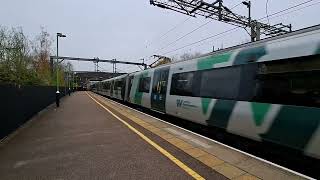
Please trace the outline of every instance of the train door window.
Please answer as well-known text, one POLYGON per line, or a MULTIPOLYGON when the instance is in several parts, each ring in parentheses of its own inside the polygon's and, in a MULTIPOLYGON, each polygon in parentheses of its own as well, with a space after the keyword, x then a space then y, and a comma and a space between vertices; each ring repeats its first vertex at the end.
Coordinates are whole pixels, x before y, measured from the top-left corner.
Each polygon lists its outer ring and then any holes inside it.
POLYGON ((132 88, 133 80, 134 76, 129 76, 128 90, 128 96, 130 96, 131 88, 132 88))
POLYGON ((188 96, 195 96, 193 90, 194 72, 188 72, 184 73, 180 73, 174 74, 173 73, 172 78, 170 92, 171 95, 188 96))
POLYGON ((118 88, 118 82, 119 81, 115 80, 114 85, 114 90, 117 90, 118 88))
POLYGON ((109 92, 113 93, 114 86, 114 82, 113 79, 110 83, 111 87, 110 86, 111 91, 109 92))
POLYGON ((159 71, 154 73, 157 75, 154 75, 152 90, 153 93, 162 94, 162 95, 166 94, 167 87, 167 83, 168 79, 169 71, 168 69, 164 70, 160 70, 162 69, 158 70, 159 71))
POLYGON ((103 89, 105 92, 108 88, 108 82, 103 82, 103 89))
POLYGON ((151 78, 149 77, 142 77, 144 78, 140 78, 139 83, 139 92, 142 92, 149 93, 150 89, 150 84, 151 78))
POLYGON ((241 67, 239 66, 235 66, 233 67, 221 68, 209 70, 202 71, 201 74, 201 81, 200 96, 203 97, 215 98, 230 99, 237 99, 240 83, 240 79, 241 67))
POLYGON ((113 83, 113 90, 116 90, 117 88, 117 83, 116 79, 113 83))
POLYGON ((168 77, 168 73, 167 71, 162 73, 161 74, 161 79, 159 83, 160 93, 161 94, 166 94, 167 86, 168 77))
POLYGON ((160 76, 158 75, 154 75, 153 79, 152 92, 160 93, 158 92, 159 90, 159 86, 160 76))
POLYGON ((106 89, 109 90, 110 90, 110 82, 106 82, 106 89))
POLYGON ((123 81, 121 80, 119 80, 117 84, 117 89, 120 90, 122 89, 123 85, 123 81))

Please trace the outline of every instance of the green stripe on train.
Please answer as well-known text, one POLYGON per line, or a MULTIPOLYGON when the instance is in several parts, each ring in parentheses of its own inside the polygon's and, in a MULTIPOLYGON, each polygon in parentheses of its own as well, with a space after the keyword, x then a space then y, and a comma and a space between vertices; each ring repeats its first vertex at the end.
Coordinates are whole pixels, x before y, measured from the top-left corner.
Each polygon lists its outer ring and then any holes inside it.
POLYGON ((301 107, 293 106, 283 106, 277 116, 267 133, 261 135, 264 139, 282 144, 285 144, 291 147, 299 149, 303 149, 307 144, 318 127, 320 123, 320 109, 318 108, 301 107))
MULTIPOLYGON (((307 107, 297 106, 283 106, 280 110, 269 129, 266 133, 260 135, 264 141, 270 141, 275 143, 289 146, 296 149, 303 150, 306 146, 314 133, 320 125, 320 109, 318 108, 307 107)), ((206 121, 208 125, 217 127, 227 129, 228 123, 235 106, 239 102, 230 100, 220 100, 218 99, 215 104, 210 115, 209 119, 206 121)), ((254 119, 257 126, 261 126, 266 115, 271 109, 271 104, 257 103, 251 103, 252 110, 254 119)), ((209 100, 204 98, 205 102, 209 100)))
POLYGON ((205 116, 206 115, 208 111, 209 105, 211 103, 212 99, 208 98, 201 98, 202 112, 205 116))
POLYGON ((261 47, 256 47, 242 50, 236 55, 235 60, 233 64, 235 65, 246 64, 251 62, 255 62, 259 60, 258 59, 267 54, 266 48, 263 46, 259 46, 261 47))
POLYGON ((249 103, 251 104, 251 108, 253 113, 253 117, 255 121, 256 126, 261 126, 265 117, 266 113, 267 114, 271 107, 271 104, 262 103, 258 103, 252 102, 253 103, 249 103))
POLYGON ((202 70, 209 69, 213 68, 215 64, 217 64, 229 61, 232 54, 232 52, 228 53, 227 53, 219 55, 210 56, 203 59, 198 60, 197 65, 198 70, 202 70))
POLYGON ((225 129, 227 128, 228 122, 229 120, 233 110, 237 102, 237 101, 228 100, 224 100, 218 99, 215 104, 213 108, 209 118, 206 122, 208 123, 208 125, 219 127, 225 129))

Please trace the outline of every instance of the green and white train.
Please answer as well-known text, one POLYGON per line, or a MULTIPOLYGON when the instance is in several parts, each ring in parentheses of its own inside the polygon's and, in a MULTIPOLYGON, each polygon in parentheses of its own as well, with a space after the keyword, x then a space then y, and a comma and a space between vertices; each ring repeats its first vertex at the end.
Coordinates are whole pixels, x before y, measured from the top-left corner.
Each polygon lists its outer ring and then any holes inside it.
POLYGON ((283 35, 233 47, 211 53, 191 60, 173 63, 133 73, 102 81, 91 86, 92 91, 124 101, 204 125, 218 127, 224 129, 228 132, 249 138, 258 141, 266 141, 297 149, 308 155, 320 159, 320 25, 283 35))

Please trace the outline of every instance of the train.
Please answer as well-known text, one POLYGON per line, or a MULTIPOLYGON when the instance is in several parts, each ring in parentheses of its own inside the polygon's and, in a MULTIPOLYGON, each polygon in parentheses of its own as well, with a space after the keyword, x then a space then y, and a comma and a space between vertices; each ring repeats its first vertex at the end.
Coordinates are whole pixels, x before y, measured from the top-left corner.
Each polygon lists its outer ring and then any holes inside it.
POLYGON ((295 149, 310 157, 320 159, 320 24, 290 33, 232 47, 206 54, 196 58, 185 61, 171 63, 148 69, 123 75, 92 84, 90 88, 93 92, 150 109, 159 112, 204 125, 220 128, 230 133, 261 142, 269 142, 295 149))

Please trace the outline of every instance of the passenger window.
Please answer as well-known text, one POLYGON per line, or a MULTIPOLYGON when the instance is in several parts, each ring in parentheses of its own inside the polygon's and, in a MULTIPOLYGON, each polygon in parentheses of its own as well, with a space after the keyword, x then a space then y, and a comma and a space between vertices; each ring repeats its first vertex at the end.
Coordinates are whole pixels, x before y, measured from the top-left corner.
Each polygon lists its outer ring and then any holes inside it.
POLYGON ((110 82, 107 82, 106 86, 107 90, 110 90, 110 82))
POLYGON ((188 72, 186 73, 173 74, 172 76, 172 79, 170 93, 172 95, 189 96, 194 96, 193 90, 193 86, 194 72, 188 72))
POLYGON ((106 90, 107 88, 107 82, 103 82, 103 90, 106 90))
POLYGON ((123 86, 123 81, 121 80, 119 81, 117 81, 116 85, 116 89, 119 90, 121 90, 123 86))
POLYGON ((150 84, 151 78, 149 77, 142 77, 144 78, 140 78, 139 85, 139 92, 142 92, 149 93, 150 89, 150 84))
POLYGON ((114 84, 113 89, 116 90, 117 90, 118 82, 119 81, 114 81, 114 84))
POLYGON ((303 58, 297 58, 296 60, 284 61, 278 61, 262 63, 259 65, 259 69, 257 78, 256 91, 254 98, 254 101, 263 102, 282 104, 287 104, 307 106, 320 107, 320 61, 315 57, 305 57, 303 58))
POLYGON ((231 67, 214 69, 210 70, 202 71, 201 74, 201 81, 200 96, 203 97, 215 98, 232 99, 237 99, 239 90, 241 73, 241 69, 239 65, 235 67, 231 67))

